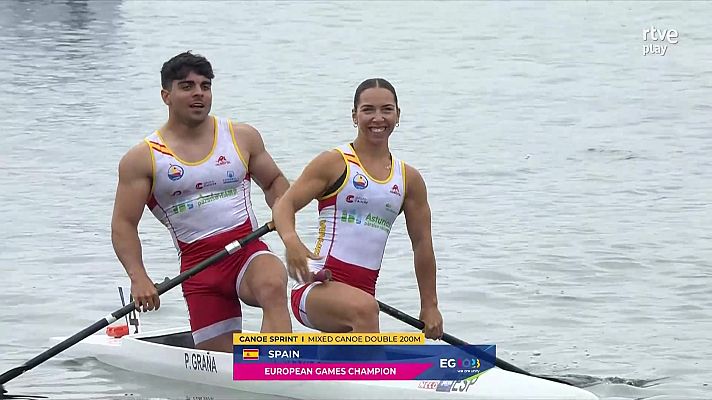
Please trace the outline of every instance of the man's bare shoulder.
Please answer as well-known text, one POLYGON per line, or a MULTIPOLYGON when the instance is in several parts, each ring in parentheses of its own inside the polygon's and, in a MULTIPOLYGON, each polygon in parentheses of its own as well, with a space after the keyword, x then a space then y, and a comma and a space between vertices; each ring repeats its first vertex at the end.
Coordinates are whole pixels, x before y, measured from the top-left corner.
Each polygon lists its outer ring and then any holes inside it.
POLYGON ((253 126, 247 123, 241 122, 237 122, 231 121, 233 131, 236 135, 244 137, 248 139, 252 139, 261 138, 260 132, 253 126))
POLYGON ((253 126, 247 123, 240 123, 231 121, 233 132, 236 140, 242 151, 246 152, 248 157, 251 155, 260 153, 265 150, 265 145, 259 131, 253 126))
POLYGON ((139 175, 143 175, 152 176, 152 170, 151 151, 147 141, 141 141, 129 149, 122 157, 119 163, 119 172, 126 174, 127 173, 134 176, 139 175))

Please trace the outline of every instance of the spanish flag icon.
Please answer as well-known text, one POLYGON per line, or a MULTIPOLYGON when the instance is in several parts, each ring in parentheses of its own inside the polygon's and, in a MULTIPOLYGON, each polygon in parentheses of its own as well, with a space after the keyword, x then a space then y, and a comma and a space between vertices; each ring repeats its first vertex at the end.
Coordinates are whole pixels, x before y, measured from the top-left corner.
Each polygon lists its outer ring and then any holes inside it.
POLYGON ((242 356, 243 360, 259 360, 259 350, 257 349, 243 349, 242 352, 242 356))

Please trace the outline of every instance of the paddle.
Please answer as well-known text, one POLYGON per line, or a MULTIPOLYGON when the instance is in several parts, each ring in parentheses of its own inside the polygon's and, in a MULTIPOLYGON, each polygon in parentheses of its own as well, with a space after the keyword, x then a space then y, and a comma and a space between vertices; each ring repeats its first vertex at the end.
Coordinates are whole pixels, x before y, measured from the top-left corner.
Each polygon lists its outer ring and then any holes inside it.
MULTIPOLYGON (((424 328, 425 324, 420 320, 413 317, 378 300, 378 304, 381 311, 420 330, 424 328)), ((501 369, 533 377, 552 381, 568 385, 575 386, 570 383, 555 377, 543 376, 535 375, 521 369, 498 358, 495 358, 495 365, 501 369)), ((456 346, 467 346, 468 343, 447 333, 444 333, 441 339, 447 343, 456 346)))
MULTIPOLYGON (((91 325, 21 365, 4 372, 0 377, 0 399, 6 392, 2 385, 26 372, 98 331, 135 310, 135 303, 131 302, 123 307, 91 325)), ((220 251, 172 279, 164 281, 156 285, 159 295, 163 294, 204 269, 227 256, 234 253, 248 243, 275 229, 273 222, 269 222, 241 239, 236 240, 228 244, 220 251)))

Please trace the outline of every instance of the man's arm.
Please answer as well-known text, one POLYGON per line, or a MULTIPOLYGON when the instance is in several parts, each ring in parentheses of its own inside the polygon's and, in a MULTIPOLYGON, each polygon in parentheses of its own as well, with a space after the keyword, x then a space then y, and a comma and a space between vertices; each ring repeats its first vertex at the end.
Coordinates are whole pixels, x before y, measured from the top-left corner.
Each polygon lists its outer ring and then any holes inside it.
POLYGON ((158 309, 160 304, 157 292, 144 267, 142 257, 142 250, 138 232, 138 225, 151 189, 152 169, 149 146, 145 143, 140 143, 127 152, 119 163, 119 179, 117 187, 111 226, 112 230, 112 244, 116 254, 126 271, 132 283, 132 294, 137 304, 137 308, 143 304, 143 311, 158 309))
POLYGON ((260 133, 253 127, 247 124, 241 123, 233 123, 233 129, 237 137, 243 138, 249 154, 248 169, 250 175, 265 193, 265 200, 268 206, 272 208, 276 202, 286 191, 289 187, 289 182, 276 164, 271 156, 267 151, 260 133))
POLYGON ((421 318, 426 324, 426 336, 433 338, 439 338, 442 334, 442 318, 439 312, 436 285, 436 264, 432 241, 431 226, 431 213, 427 198, 427 192, 425 183, 419 172, 414 168, 406 165, 406 187, 404 203, 404 209, 407 229, 411 240, 414 256, 415 271, 420 294, 421 308, 421 318))

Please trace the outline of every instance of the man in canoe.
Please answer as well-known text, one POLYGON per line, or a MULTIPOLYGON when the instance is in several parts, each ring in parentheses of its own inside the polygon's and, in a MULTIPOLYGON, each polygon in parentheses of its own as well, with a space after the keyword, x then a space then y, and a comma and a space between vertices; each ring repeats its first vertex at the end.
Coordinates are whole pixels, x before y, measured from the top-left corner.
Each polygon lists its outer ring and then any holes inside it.
MULTIPOLYGON (((144 266, 137 227, 145 206, 168 228, 180 257, 180 269, 184 271, 221 250, 228 243, 245 236, 258 227, 250 196, 250 187, 252 179, 263 189, 267 203, 271 208, 289 187, 289 183, 265 148, 260 133, 251 125, 209 115, 212 99, 211 85, 214 75, 210 62, 201 56, 186 51, 165 62, 161 71, 161 95, 169 114, 167 122, 126 153, 119 163, 119 176, 112 221, 112 244, 131 281, 131 292, 140 311, 157 310, 161 304, 157 291, 144 266)), ((182 288, 188 308, 193 339, 198 349, 232 352, 232 333, 242 331, 241 302, 263 309, 262 332, 291 332, 292 328, 287 303, 287 275, 283 264, 262 241, 257 240, 184 282, 182 288)))
POLYGON ((327 332, 379 332, 379 307, 375 298, 375 287, 391 225, 399 214, 403 212, 414 252, 415 270, 421 301, 420 319, 425 323, 424 333, 428 338, 439 339, 443 332, 443 322, 438 306, 436 287, 436 266, 431 233, 431 214, 424 180, 417 170, 394 157, 389 150, 388 140, 399 121, 400 111, 395 90, 385 79, 376 78, 363 81, 356 90, 352 115, 353 125, 359 129, 354 142, 322 153, 312 160, 272 210, 275 226, 286 247, 286 262, 290 276, 301 283, 292 290, 291 300, 293 315, 305 326, 327 332), (318 237, 314 253, 305 247, 295 230, 295 213, 314 199, 318 199, 319 219, 318 237), (326 269, 331 271, 332 281, 316 283, 312 274, 326 269))

